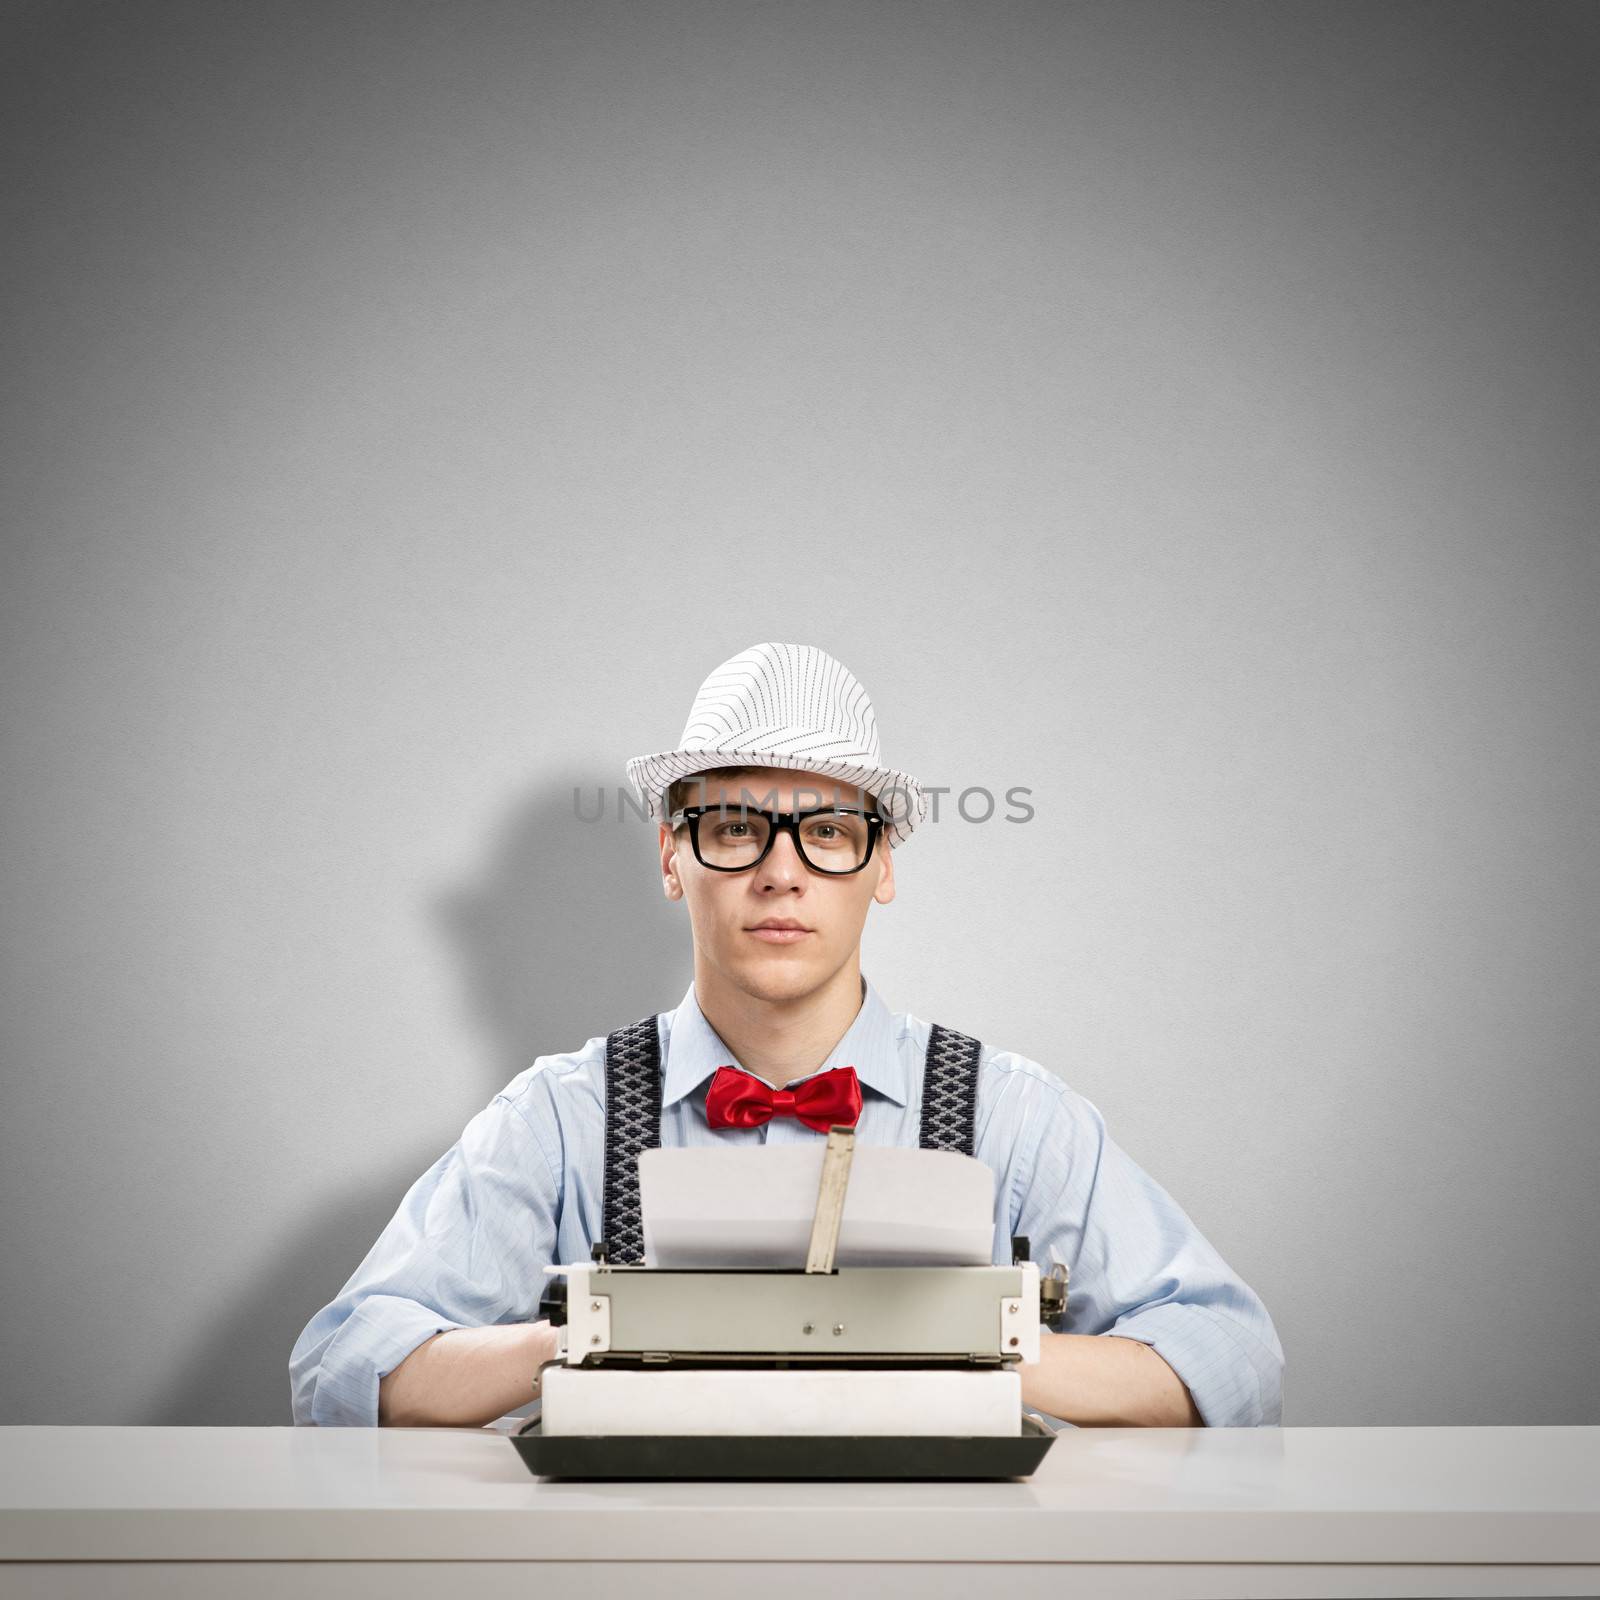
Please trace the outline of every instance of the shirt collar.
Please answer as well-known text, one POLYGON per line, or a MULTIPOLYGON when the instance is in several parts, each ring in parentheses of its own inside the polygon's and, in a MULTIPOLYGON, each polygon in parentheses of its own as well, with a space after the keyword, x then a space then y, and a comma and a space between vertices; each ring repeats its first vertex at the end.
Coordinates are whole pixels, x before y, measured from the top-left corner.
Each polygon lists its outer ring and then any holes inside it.
MULTIPOLYGON (((862 977, 863 1001, 854 1020, 817 1072, 853 1064, 863 1089, 871 1089, 902 1106, 907 1104, 907 1084, 897 1045, 897 1032, 893 1018, 874 985, 862 977)), ((741 1065, 701 1012, 692 980, 681 1002, 671 1016, 663 1085, 663 1106, 671 1105, 701 1087, 721 1065, 741 1065)))

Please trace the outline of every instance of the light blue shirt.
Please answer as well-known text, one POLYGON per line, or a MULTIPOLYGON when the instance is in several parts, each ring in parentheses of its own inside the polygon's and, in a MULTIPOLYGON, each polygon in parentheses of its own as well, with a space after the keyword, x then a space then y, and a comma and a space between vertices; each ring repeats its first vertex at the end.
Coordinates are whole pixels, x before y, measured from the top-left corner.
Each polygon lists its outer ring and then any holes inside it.
MULTIPOLYGON (((435 1332, 463 1327, 536 1321, 548 1263, 586 1262, 601 1230, 604 1135, 604 1035, 574 1053, 540 1056, 470 1120, 458 1141, 413 1184, 378 1240, 335 1300, 311 1318, 290 1357, 293 1414, 299 1424, 376 1426, 379 1380, 435 1332)), ((1018 1054, 985 1047, 980 1057, 975 1152, 996 1174, 995 1262, 1010 1262, 1012 1236, 1027 1235, 1033 1260, 1069 1267, 1066 1333, 1117 1334, 1152 1346, 1185 1382, 1208 1426, 1277 1424, 1281 1416, 1282 1348, 1262 1301, 1230 1268, 1171 1197, 1109 1138, 1099 1109, 1039 1064, 1018 1054)), ((864 1092, 857 1136, 866 1144, 915 1147, 919 1144, 922 1078, 930 1024, 908 1013, 891 1014, 873 985, 863 977, 863 1006, 819 1071, 853 1064, 864 1092)), ((675 1011, 662 1014, 663 1146, 814 1143, 826 1136, 787 1116, 755 1129, 711 1130, 705 1121, 705 1088, 718 1065, 739 1063, 703 1016, 692 983, 675 1011)))

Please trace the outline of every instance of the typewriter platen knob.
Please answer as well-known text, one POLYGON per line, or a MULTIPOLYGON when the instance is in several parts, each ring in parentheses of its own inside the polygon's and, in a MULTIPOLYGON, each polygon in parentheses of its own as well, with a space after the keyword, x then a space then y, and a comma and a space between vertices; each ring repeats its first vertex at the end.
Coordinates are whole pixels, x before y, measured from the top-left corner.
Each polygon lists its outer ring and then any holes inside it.
POLYGON ((539 1304, 539 1316, 558 1328, 567 1324, 568 1299, 568 1287, 565 1277, 553 1276, 548 1279, 539 1304))
POLYGON ((1057 1333, 1062 1333, 1066 1315, 1068 1268, 1057 1261, 1040 1279, 1039 1288, 1040 1320, 1042 1325, 1057 1333))

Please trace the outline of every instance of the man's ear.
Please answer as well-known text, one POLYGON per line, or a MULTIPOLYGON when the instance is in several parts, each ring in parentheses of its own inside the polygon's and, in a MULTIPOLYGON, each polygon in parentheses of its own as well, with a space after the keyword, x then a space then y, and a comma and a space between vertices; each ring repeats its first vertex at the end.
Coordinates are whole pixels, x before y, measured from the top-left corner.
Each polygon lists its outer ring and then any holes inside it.
POLYGON ((892 901, 895 895, 893 852, 886 839, 882 839, 876 853, 881 857, 879 865, 879 880, 873 897, 876 902, 886 904, 892 901))
POLYGON ((663 891, 667 899, 679 899, 683 897, 683 887, 677 873, 676 862, 677 851, 674 836, 666 824, 662 823, 659 830, 659 844, 663 882, 663 891))

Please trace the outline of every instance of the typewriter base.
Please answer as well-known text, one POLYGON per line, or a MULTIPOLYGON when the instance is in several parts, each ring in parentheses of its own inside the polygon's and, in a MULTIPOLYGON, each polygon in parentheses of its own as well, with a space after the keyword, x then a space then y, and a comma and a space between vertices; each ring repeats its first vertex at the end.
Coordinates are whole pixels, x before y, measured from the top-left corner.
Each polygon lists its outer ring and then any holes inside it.
POLYGON ((537 1417, 509 1437, 530 1472, 539 1477, 593 1480, 996 1480, 1028 1477, 1037 1468, 1056 1437, 1053 1429, 1025 1414, 1020 1437, 771 1436, 705 1435, 683 1436, 543 1436, 537 1417))

